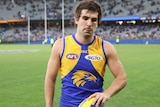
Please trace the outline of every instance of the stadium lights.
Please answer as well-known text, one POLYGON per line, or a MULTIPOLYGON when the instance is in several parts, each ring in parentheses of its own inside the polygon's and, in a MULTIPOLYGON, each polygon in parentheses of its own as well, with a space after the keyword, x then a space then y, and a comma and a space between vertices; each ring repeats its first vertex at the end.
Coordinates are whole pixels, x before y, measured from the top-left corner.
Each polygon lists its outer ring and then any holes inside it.
POLYGON ((134 20, 130 20, 132 21, 127 21, 127 24, 135 24, 137 22, 134 20))
POLYGON ((120 25, 125 24, 136 24, 136 21, 134 20, 130 20, 126 21, 116 21, 116 23, 120 25))
POLYGON ((152 20, 152 23, 155 23, 156 21, 157 20, 152 20))
POLYGON ((117 21, 115 22, 121 25, 123 24, 123 21, 117 21))
POLYGON ((158 22, 160 22, 160 16, 158 16, 157 19, 158 22))
POLYGON ((143 17, 139 18, 141 19, 143 23, 155 23, 157 18, 158 17, 152 16, 148 16, 147 17, 143 17))
POLYGON ((20 16, 23 20, 24 19, 26 18, 25 14, 21 14, 20 16))

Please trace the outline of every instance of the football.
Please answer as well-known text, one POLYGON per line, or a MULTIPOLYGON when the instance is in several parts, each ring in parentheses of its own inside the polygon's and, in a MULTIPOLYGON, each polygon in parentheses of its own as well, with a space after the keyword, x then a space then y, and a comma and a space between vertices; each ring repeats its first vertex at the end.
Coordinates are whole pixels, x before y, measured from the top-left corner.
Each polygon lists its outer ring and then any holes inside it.
POLYGON ((88 100, 86 99, 81 102, 78 107, 92 107, 92 102, 93 102, 95 98, 92 98, 88 100))

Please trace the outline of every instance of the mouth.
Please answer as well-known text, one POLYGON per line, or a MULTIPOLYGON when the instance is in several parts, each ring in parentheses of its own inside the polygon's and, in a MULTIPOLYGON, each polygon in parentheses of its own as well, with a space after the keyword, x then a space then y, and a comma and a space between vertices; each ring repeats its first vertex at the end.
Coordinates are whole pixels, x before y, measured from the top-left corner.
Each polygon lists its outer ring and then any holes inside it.
POLYGON ((92 31, 92 29, 88 28, 87 28, 83 30, 87 33, 91 33, 92 31))

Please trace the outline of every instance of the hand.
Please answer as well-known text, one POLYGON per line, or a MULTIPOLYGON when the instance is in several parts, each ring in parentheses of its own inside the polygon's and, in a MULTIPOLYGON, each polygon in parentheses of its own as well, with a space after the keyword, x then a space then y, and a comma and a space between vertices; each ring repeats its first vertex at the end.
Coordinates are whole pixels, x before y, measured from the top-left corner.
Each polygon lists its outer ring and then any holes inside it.
POLYGON ((95 98, 93 102, 92 101, 92 105, 95 105, 96 107, 100 107, 98 106, 102 105, 100 106, 104 105, 105 101, 108 101, 109 100, 111 96, 104 92, 97 92, 93 94, 88 97, 87 99, 93 98, 94 97, 95 98))

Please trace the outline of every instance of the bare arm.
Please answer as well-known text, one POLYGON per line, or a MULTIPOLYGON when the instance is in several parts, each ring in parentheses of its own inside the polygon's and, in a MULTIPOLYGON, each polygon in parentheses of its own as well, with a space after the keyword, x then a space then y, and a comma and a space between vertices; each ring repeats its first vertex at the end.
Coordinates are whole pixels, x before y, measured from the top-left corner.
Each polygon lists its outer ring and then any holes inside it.
POLYGON ((45 95, 46 107, 52 107, 53 105, 54 94, 56 79, 60 65, 60 55, 62 43, 62 40, 57 40, 54 45, 52 49, 51 55, 49 60, 48 63, 46 74, 45 81, 45 86, 44 84, 45 88, 44 86, 45 90, 45 95))
POLYGON ((110 97, 114 95, 118 92, 123 88, 126 86, 127 82, 127 80, 125 70, 121 62, 118 57, 117 53, 114 47, 110 44, 105 44, 109 46, 105 46, 107 47, 111 47, 107 50, 105 50, 109 53, 107 55, 108 61, 107 59, 108 63, 108 66, 110 70, 114 76, 115 78, 113 82, 110 87, 106 90, 105 91, 106 95, 109 95, 110 97))
POLYGON ((109 88, 107 89, 102 93, 98 93, 98 92, 91 95, 89 98, 94 97, 96 98, 93 103, 94 104, 96 103, 97 107, 100 103, 100 101, 103 105, 104 103, 104 102, 110 99, 110 97, 112 97, 114 95, 126 86, 127 82, 127 80, 125 70, 123 66, 118 57, 117 53, 115 49, 110 43, 106 42, 104 45, 105 49, 105 51, 107 54, 107 60, 108 66, 110 70, 114 76, 115 78, 109 88), (97 103, 95 102, 97 101, 97 103))

